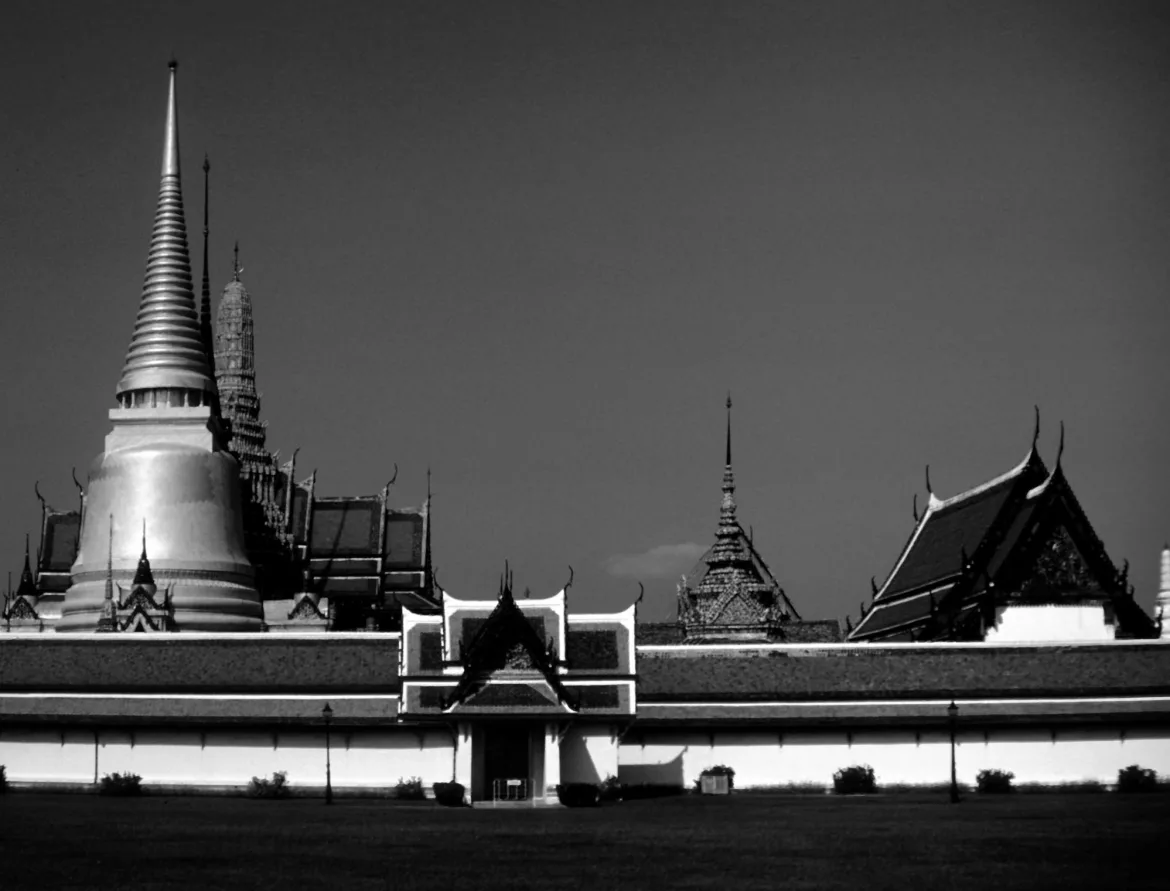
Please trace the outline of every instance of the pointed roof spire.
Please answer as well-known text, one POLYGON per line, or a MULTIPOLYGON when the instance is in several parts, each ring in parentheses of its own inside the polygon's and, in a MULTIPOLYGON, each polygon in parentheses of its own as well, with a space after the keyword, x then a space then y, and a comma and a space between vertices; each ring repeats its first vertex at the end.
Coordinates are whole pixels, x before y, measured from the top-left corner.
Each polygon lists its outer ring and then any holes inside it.
POLYGON ((147 555, 146 542, 146 522, 143 518, 142 549, 138 565, 132 583, 133 586, 148 585, 152 586, 155 584, 147 555))
POLYGON ((238 282, 240 281, 240 274, 242 270, 239 264, 239 243, 237 239, 234 246, 233 273, 233 281, 238 282))
POLYGON ((29 536, 26 532, 26 543, 23 567, 16 595, 18 596, 36 596, 36 592, 35 581, 31 570, 30 559, 30 551, 29 536))
POLYGON ((205 350, 193 291, 180 179, 176 83, 177 62, 172 61, 171 66, 159 196, 138 316, 116 393, 164 388, 177 388, 215 393, 205 350))
POLYGON ((733 563, 748 559, 740 542, 741 531, 736 516, 735 485, 731 454, 731 413, 732 401, 729 393, 726 401, 727 419, 725 462, 722 484, 722 497, 717 538, 710 557, 710 563, 733 563))
POLYGON ((424 556, 424 584, 431 593, 435 587, 434 572, 431 550, 432 544, 432 526, 433 518, 431 508, 432 502, 431 479, 431 469, 428 465, 426 473, 427 479, 427 489, 425 507, 425 525, 424 556))
POLYGON ((725 466, 730 467, 732 463, 731 438, 731 416, 732 400, 729 390, 726 402, 727 418, 726 447, 725 466))
POLYGON ((210 163, 206 152, 203 165, 204 177, 204 211, 203 234, 203 260, 200 311, 200 329, 209 368, 214 377, 214 348, 211 315, 211 301, 209 267, 209 179, 210 163))
POLYGON ((116 609, 114 601, 114 587, 112 561, 113 545, 113 516, 112 512, 109 516, 109 537, 107 570, 103 603, 97 629, 100 632, 113 632, 117 630, 116 623, 116 609))

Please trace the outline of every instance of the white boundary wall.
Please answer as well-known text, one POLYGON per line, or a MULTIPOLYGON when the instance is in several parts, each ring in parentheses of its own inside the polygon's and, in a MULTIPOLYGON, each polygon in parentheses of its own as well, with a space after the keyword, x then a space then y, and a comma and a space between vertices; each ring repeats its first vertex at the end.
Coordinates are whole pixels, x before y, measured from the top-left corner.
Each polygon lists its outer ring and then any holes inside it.
MULTIPOLYGON (((561 782, 600 782, 615 774, 623 782, 691 786, 703 769, 721 763, 734 768, 736 788, 783 786, 791 784, 830 786, 836 769, 864 763, 874 768, 879 784, 927 785, 949 782, 950 758, 949 734, 944 730, 919 731, 894 729, 773 731, 769 730, 633 729, 619 741, 620 727, 596 724, 570 727, 560 745, 561 782)), ((136 773, 149 785, 220 788, 245 786, 252 777, 286 771, 292 787, 317 790, 324 786, 325 743, 323 730, 187 729, 69 729, 0 727, 0 759, 13 783, 89 784, 109 773, 136 773)), ((972 785, 979 770, 991 768, 1014 772, 1016 783, 1115 782, 1119 769, 1135 763, 1170 778, 1170 726, 1138 725, 1127 727, 1031 727, 961 730, 957 736, 956 762, 959 781, 972 785)), ((340 730, 331 733, 332 783, 337 790, 391 790, 399 779, 421 778, 425 787, 452 779, 456 756, 451 735, 445 728, 395 727, 340 730)))
MULTIPOLYGON (((10 782, 78 784, 94 782, 103 775, 116 772, 138 774, 147 786, 154 784, 199 787, 246 786, 253 776, 269 777, 276 771, 286 771, 292 787, 323 788, 325 783, 325 739, 324 730, 182 729, 115 729, 87 730, 29 729, 0 727, 0 763, 5 765, 10 782)), ((428 790, 433 783, 451 781, 454 761, 452 736, 443 728, 396 728, 342 729, 330 733, 331 782, 336 789, 393 788, 399 779, 420 777, 428 790)))
MULTIPOLYGON (((831 786, 833 773, 842 767, 866 763, 874 768, 878 783, 921 785, 947 783, 950 777, 950 739, 948 731, 883 730, 835 731, 634 730, 622 741, 619 751, 619 777, 623 783, 649 783, 691 786, 705 768, 721 763, 735 769, 735 788, 782 786, 791 784, 831 786)), ((1140 726, 1130 727, 992 729, 988 731, 960 731, 956 737, 956 768, 959 782, 974 785, 977 772, 986 768, 1012 771, 1016 783, 1070 783, 1088 781, 1114 784, 1119 770, 1134 763, 1170 778, 1170 726, 1140 726)))

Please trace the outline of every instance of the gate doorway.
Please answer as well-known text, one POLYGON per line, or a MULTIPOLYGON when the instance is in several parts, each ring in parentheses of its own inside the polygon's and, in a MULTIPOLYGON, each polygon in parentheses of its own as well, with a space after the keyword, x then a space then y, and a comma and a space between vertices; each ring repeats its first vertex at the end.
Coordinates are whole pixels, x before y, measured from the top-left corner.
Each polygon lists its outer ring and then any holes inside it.
POLYGON ((539 793, 537 772, 532 756, 533 734, 531 725, 523 723, 493 723, 477 728, 475 747, 482 751, 482 760, 475 758, 483 767, 473 779, 473 798, 480 800, 528 800, 539 793))

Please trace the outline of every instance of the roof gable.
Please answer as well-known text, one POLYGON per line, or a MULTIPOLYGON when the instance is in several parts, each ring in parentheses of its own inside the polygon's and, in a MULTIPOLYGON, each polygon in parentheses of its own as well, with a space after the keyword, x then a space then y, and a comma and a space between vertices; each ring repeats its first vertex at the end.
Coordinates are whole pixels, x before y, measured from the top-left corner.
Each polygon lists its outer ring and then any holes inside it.
POLYGON ((569 708, 573 708, 571 697, 561 683, 556 670, 556 657, 551 643, 546 647, 543 638, 514 600, 510 575, 506 575, 495 607, 475 633, 460 655, 464 668, 457 685, 446 700, 447 709, 461 704, 467 705, 494 681, 504 679, 536 688, 547 687, 547 696, 569 708))

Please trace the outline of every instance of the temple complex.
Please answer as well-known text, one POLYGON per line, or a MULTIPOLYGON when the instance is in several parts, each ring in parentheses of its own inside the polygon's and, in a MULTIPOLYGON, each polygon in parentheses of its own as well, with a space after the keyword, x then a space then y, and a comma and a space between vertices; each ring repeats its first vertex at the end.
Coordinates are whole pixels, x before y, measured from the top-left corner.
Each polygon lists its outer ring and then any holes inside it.
POLYGON ((57 510, 40 497, 40 534, 0 612, 0 761, 15 788, 90 789, 107 773, 138 773, 147 789, 238 793, 254 777, 285 770, 294 790, 388 795, 401 778, 460 783, 469 803, 557 804, 560 784, 604 782, 691 789, 707 767, 733 767, 736 788, 827 786, 839 767, 870 763, 883 783, 936 785, 947 781, 953 733, 961 782, 988 768, 1014 771, 1018 783, 1114 782, 1119 769, 1134 763, 1170 774, 1170 550, 1164 550, 1156 619, 1139 607, 1126 570, 1115 567, 1071 489, 1063 468, 1064 436, 1051 469, 1033 445, 1011 471, 945 500, 934 495, 927 472, 927 500, 905 546, 856 623, 806 619, 773 573, 738 520, 728 397, 721 504, 713 544, 679 585, 674 621, 639 622, 640 594, 615 613, 575 609, 591 599, 572 582, 538 597, 516 596, 512 569, 463 597, 444 590, 434 578, 431 484, 420 508, 393 504, 396 465, 375 495, 327 498, 317 492, 317 471, 299 476, 296 449, 284 463, 270 448, 258 392, 253 297, 245 287, 237 255, 213 322, 208 254, 209 162, 204 162, 204 271, 200 303, 193 294, 180 177, 176 66, 171 63, 160 192, 137 318, 109 417, 113 427, 73 505, 57 510))

